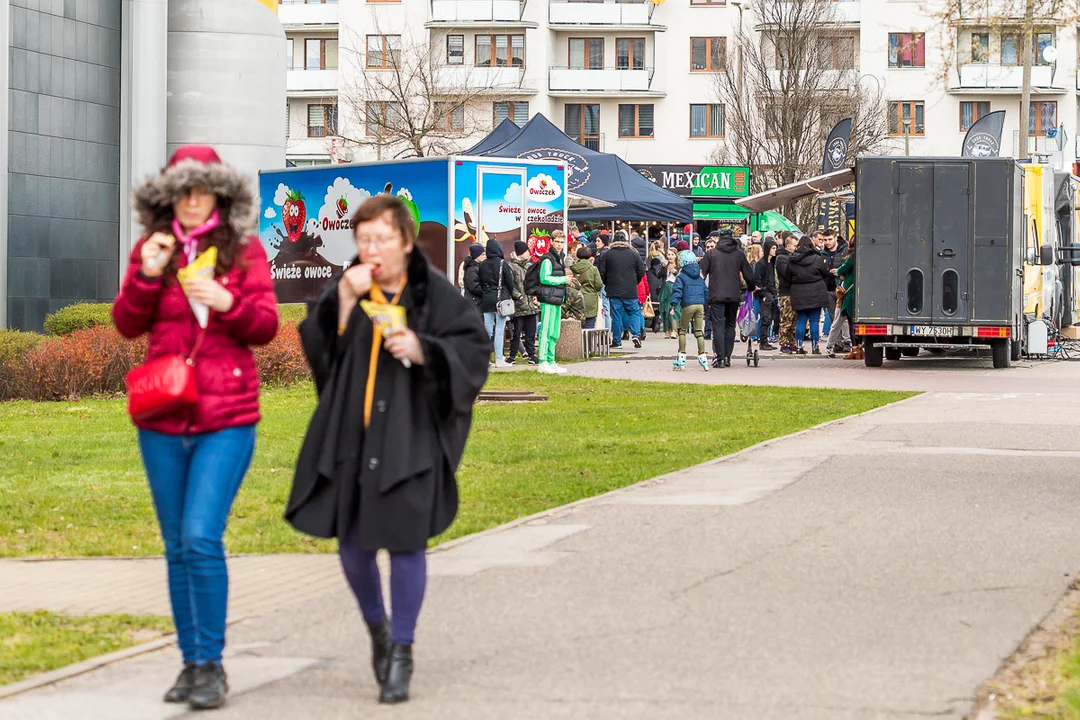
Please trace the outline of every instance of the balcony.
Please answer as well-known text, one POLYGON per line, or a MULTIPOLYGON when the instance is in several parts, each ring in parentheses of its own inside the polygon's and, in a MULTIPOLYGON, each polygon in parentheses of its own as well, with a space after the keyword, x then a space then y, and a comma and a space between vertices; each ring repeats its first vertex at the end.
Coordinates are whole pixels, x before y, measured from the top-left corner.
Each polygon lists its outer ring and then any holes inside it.
POLYGON ((281 24, 288 29, 298 29, 307 26, 337 26, 339 22, 339 7, 337 3, 307 3, 295 0, 283 0, 278 9, 278 14, 281 24))
POLYGON ((434 79, 439 93, 453 94, 458 89, 473 94, 487 92, 499 94, 517 94, 528 95, 536 93, 536 88, 525 86, 525 70, 520 67, 486 67, 461 65, 463 66, 441 66, 433 70, 434 79))
POLYGON ((551 94, 565 96, 589 95, 594 96, 625 96, 629 95, 662 97, 664 93, 651 89, 654 72, 653 68, 640 69, 636 70, 607 68, 603 69, 585 69, 562 67, 550 67, 548 89, 551 94))
MULTIPOLYGON (((755 27, 759 32, 782 24, 789 26, 810 11, 806 7, 782 3, 780 4, 770 4, 764 7, 755 27)), ((861 20, 861 2, 857 1, 841 0, 832 3, 832 7, 828 14, 822 13, 819 19, 812 22, 833 27, 859 27, 861 20)))
POLYGON ((431 19, 427 26, 442 26, 497 25, 522 23, 522 14, 526 3, 518 0, 431 0, 431 19))
MULTIPOLYGON (((982 94, 1020 94, 1022 87, 1023 68, 1019 66, 995 64, 963 64, 958 67, 958 71, 952 82, 949 92, 961 94, 965 93, 982 94)), ((1043 94, 1061 94, 1065 92, 1064 88, 1054 86, 1055 66, 1039 66, 1031 67, 1031 86, 1043 94)))
MULTIPOLYGON (((852 88, 857 85, 860 72, 854 69, 844 70, 813 70, 816 77, 815 83, 818 90, 836 90, 852 88)), ((795 79, 790 79, 786 77, 781 77, 781 70, 775 69, 769 71, 769 82, 773 88, 783 88, 786 83, 790 83, 795 87, 805 87, 811 84, 809 77, 802 73, 795 79)))
POLYGON ((619 2, 612 0, 549 0, 549 26, 553 29, 580 30, 584 26, 602 26, 640 28, 644 27, 664 31, 664 26, 653 25, 651 21, 655 5, 651 2, 619 2))
POLYGON ((287 96, 292 97, 319 97, 338 94, 338 69, 328 69, 326 70, 290 70, 286 72, 287 82, 287 96))

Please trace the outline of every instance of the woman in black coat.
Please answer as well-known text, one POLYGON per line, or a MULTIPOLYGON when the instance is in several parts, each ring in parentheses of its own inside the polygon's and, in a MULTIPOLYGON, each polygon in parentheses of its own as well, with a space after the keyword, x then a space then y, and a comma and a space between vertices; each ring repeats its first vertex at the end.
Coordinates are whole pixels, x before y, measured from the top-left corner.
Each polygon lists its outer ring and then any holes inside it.
POLYGON ((401 199, 380 194, 365 201, 352 219, 359 258, 344 274, 330 281, 299 330, 320 398, 302 445, 285 517, 297 530, 317 537, 338 539, 342 566, 371 633, 373 670, 381 688, 379 702, 395 703, 407 700, 411 672, 413 635, 426 583, 425 551, 428 539, 446 531, 457 513, 458 493, 455 476, 470 428, 473 404, 487 377, 489 342, 479 316, 439 271, 431 267, 415 243, 416 223, 401 199), (387 621, 375 554, 380 548, 390 550, 393 618, 387 621), (369 316, 374 309, 364 301, 404 307, 407 327, 375 323, 394 314, 388 310, 369 316))
POLYGON ((785 279, 791 284, 791 299, 792 309, 796 314, 796 354, 806 355, 806 351, 803 347, 807 327, 809 323, 814 355, 820 354, 819 343, 819 322, 822 309, 828 305, 829 297, 826 283, 831 276, 824 259, 815 249, 810 238, 803 235, 782 271, 785 279))
POLYGON ((505 342, 505 327, 509 316, 498 315, 497 308, 499 302, 520 297, 520 292, 516 287, 511 265, 504 258, 503 246, 495 240, 488 240, 486 248, 485 259, 479 269, 479 282, 482 292, 480 308, 484 316, 485 327, 493 342, 495 363, 496 367, 509 367, 510 363, 504 359, 503 349, 505 342))

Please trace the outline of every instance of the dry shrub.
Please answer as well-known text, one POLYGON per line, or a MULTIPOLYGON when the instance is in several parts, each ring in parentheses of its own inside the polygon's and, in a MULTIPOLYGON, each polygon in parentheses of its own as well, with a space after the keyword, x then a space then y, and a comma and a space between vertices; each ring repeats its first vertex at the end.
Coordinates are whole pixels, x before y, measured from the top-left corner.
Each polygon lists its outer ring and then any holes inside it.
POLYGON ((62 400, 77 399, 88 395, 123 392, 126 373, 144 360, 146 351, 146 338, 133 341, 123 338, 113 327, 97 326, 54 338, 47 338, 36 347, 25 354, 17 369, 15 383, 18 396, 33 400, 62 400))
POLYGON ((262 384, 280 386, 296 384, 310 379, 310 371, 304 354, 295 322, 281 321, 276 338, 268 345, 255 348, 256 360, 262 384))

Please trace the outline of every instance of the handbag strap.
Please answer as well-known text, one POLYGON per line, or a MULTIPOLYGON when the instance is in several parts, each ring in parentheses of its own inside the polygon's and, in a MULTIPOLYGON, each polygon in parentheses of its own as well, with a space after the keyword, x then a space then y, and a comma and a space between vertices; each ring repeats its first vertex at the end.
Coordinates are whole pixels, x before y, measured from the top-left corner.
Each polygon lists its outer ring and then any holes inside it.
POLYGON ((500 260, 499 275, 497 283, 497 290, 496 303, 500 302, 501 298, 501 291, 503 271, 504 264, 504 260, 500 260))
POLYGON ((213 312, 212 311, 208 314, 207 327, 202 329, 197 339, 195 344, 186 359, 188 365, 194 366, 195 356, 201 348, 207 332, 213 312))

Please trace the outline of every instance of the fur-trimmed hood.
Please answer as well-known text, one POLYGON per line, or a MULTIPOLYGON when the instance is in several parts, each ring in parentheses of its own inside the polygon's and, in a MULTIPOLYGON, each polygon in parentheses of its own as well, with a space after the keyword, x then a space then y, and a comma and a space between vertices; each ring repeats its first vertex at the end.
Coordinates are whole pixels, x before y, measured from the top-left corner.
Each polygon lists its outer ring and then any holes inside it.
POLYGON ((170 207, 194 186, 206 186, 229 205, 229 221, 238 238, 245 238, 255 227, 257 210, 255 197, 248 179, 236 169, 222 163, 206 163, 189 158, 179 160, 169 165, 158 175, 149 179, 133 193, 133 205, 139 221, 146 231, 150 230, 162 209, 170 207))

